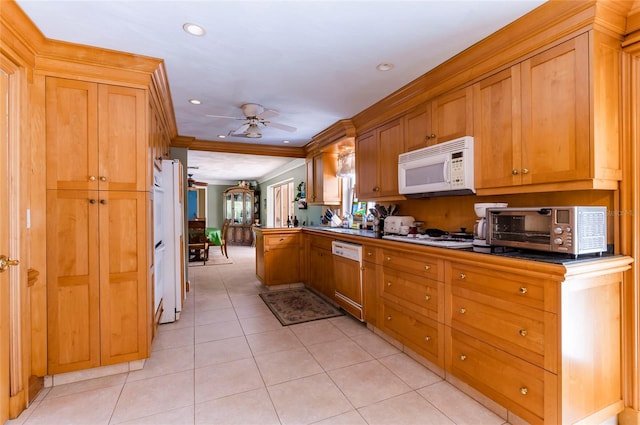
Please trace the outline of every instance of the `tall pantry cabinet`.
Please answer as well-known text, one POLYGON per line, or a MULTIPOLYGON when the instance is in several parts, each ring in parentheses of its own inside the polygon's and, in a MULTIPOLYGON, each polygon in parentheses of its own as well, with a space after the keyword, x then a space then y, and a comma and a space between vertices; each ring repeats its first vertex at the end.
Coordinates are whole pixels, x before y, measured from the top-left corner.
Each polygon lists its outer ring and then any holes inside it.
POLYGON ((146 358, 149 350, 148 273, 149 230, 148 221, 149 192, 147 186, 147 93, 142 89, 46 76, 45 88, 47 191, 47 254, 48 374, 54 374, 146 358))

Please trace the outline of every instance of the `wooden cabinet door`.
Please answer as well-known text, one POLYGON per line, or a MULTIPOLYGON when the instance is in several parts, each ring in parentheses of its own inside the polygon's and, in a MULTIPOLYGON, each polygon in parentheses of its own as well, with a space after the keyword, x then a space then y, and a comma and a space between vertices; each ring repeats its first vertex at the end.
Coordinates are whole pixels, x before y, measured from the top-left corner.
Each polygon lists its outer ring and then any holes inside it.
POLYGON ((99 85, 98 110, 99 121, 98 128, 99 166, 98 177, 101 190, 148 190, 146 170, 148 162, 147 157, 146 96, 144 90, 132 88, 108 85, 99 85))
POLYGON ((57 78, 47 77, 45 93, 46 125, 46 157, 47 189, 72 189, 81 190, 98 189, 98 120, 97 109, 98 87, 95 83, 57 78))
POLYGON ((377 288, 378 288, 378 275, 377 266, 375 262, 364 261, 363 264, 362 276, 363 282, 363 314, 365 322, 377 327, 378 315, 378 310, 379 296, 377 288))
POLYGON ((377 130, 378 136, 378 183, 379 189, 376 195, 380 197, 391 196, 398 196, 398 156, 404 152, 404 128, 402 119, 397 119, 381 127, 377 130))
POLYGON ((100 365, 100 339, 99 234, 98 213, 100 206, 97 191, 47 190, 47 291, 48 339, 48 374, 52 375, 76 370, 96 367, 100 365))
POLYGON ((315 169, 314 165, 315 161, 315 157, 308 157, 305 162, 306 168, 306 198, 308 204, 313 204, 316 200, 317 196, 316 191, 316 184, 315 169))
POLYGON ((359 199, 370 199, 379 196, 378 163, 378 145, 375 130, 364 134, 357 138, 355 143, 356 149, 356 183, 357 194, 359 199))
POLYGON ((585 33, 522 62, 522 170, 522 184, 550 183, 590 178, 593 155, 590 140, 589 45, 588 34, 585 33))
POLYGON ((106 365, 144 358, 150 353, 147 339, 151 313, 147 311, 147 306, 151 305, 146 276, 147 265, 146 261, 147 243, 147 192, 119 191, 99 192, 100 251, 100 322, 101 364, 106 365))
POLYGON ((441 96, 436 98, 432 101, 432 133, 428 135, 430 144, 435 144, 462 137, 474 135, 473 120, 473 91, 471 86, 441 96))
POLYGON ((475 160, 475 182, 476 188, 487 188, 517 185, 521 184, 521 177, 519 171, 521 167, 521 138, 520 111, 521 107, 520 84, 520 65, 518 64, 486 79, 474 85, 474 102, 475 138, 474 142, 475 160))
POLYGON ((145 90, 49 77, 46 80, 46 93, 47 189, 110 190, 147 190, 147 122, 145 95, 145 90))
POLYGON ((411 151, 429 146, 435 144, 436 140, 431 137, 432 132, 431 125, 431 120, 432 106, 430 101, 411 110, 405 117, 405 128, 406 152, 411 151))

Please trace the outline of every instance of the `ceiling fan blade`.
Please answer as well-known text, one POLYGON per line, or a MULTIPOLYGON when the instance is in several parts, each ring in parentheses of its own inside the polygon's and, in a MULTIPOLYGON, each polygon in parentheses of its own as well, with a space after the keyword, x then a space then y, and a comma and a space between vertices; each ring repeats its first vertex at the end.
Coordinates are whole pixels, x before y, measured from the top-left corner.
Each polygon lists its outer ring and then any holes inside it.
POLYGON ((249 127, 250 124, 249 123, 245 123, 237 129, 230 134, 235 135, 240 135, 244 134, 249 127))
POLYGON ((295 132, 297 129, 294 127, 279 123, 271 122, 263 122, 264 126, 271 127, 290 132, 295 132))
POLYGON ((227 119, 242 120, 246 119, 245 117, 241 118, 237 117, 224 116, 208 114, 205 114, 205 116, 213 118, 222 118, 227 119))
POLYGON ((261 120, 267 119, 278 116, 279 114, 277 111, 269 109, 266 109, 255 117, 261 120))

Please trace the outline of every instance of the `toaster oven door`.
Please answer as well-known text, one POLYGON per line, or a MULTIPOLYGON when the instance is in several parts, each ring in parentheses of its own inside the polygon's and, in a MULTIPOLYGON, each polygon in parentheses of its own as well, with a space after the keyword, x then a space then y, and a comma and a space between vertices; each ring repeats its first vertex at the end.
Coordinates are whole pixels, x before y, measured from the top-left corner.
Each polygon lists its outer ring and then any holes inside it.
POLYGON ((489 221, 488 226, 488 245, 501 246, 548 251, 552 251, 552 217, 551 210, 543 209, 531 211, 491 211, 486 215, 489 221))

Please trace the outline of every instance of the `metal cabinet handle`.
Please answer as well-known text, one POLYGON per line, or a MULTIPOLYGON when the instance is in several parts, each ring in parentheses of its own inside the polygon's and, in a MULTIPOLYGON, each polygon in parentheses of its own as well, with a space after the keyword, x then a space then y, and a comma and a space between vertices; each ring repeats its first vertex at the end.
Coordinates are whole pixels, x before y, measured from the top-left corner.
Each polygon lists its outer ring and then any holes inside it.
POLYGON ((391 261, 391 257, 389 256, 387 256, 386 259, 386 261, 390 262, 391 261))
POLYGON ((387 287, 390 287, 392 284, 389 280, 387 283, 387 287))
POLYGON ((519 335, 523 337, 526 337, 528 333, 526 329, 520 329, 519 331, 519 335))
POLYGON ((424 271, 427 271, 431 269, 431 266, 429 265, 425 265, 424 269, 426 270, 424 271))
POLYGON ((107 201, 103 199, 102 199, 98 202, 101 202, 99 203, 103 205, 107 204, 107 201))
POLYGON ((459 356, 460 360, 465 361, 467 357, 466 355, 462 354, 459 356))
POLYGON ((529 172, 530 171, 526 168, 525 167, 522 171, 522 174, 528 174, 529 172))
POLYGON ((371 252, 367 252, 367 256, 371 256, 374 254, 371 252))
POLYGON ((19 260, 13 260, 8 257, 4 255, 0 255, 0 272, 4 272, 5 271, 10 267, 19 265, 19 260))
POLYGON ((431 341, 431 337, 429 336, 425 336, 425 339, 424 337, 425 342, 429 342, 431 341))
POLYGON ((520 287, 519 289, 519 293, 522 294, 526 294, 528 291, 527 287, 520 287))
POLYGON ((101 176, 100 179, 100 181, 105 182, 107 181, 107 178, 105 176, 101 176))
POLYGON ((393 320, 392 319, 392 317, 391 316, 387 316, 386 320, 389 321, 393 320))
POLYGON ((431 297, 430 295, 425 295, 424 299, 426 300, 424 301, 428 301, 432 298, 431 297))
POLYGON ((515 169, 512 170, 512 175, 518 175, 519 173, 519 171, 515 169))
POLYGON ((89 203, 91 204, 95 204, 97 201, 94 199, 89 199, 89 203))
POLYGON ((464 273, 460 273, 459 275, 459 279, 463 280, 466 279, 466 274, 464 273))
POLYGON ((87 180, 91 181, 95 181, 96 179, 96 177, 94 176, 89 176, 89 179, 87 180))
POLYGON ((520 388, 520 392, 522 395, 526 395, 528 392, 528 388, 526 387, 522 387, 520 388))
POLYGON ((464 308, 460 308, 459 311, 460 314, 464 314, 466 313, 466 309, 464 308))

